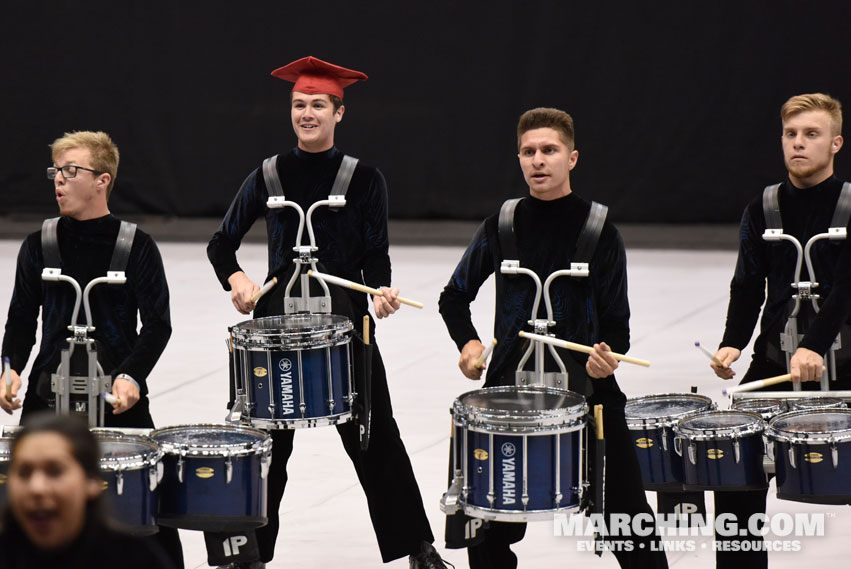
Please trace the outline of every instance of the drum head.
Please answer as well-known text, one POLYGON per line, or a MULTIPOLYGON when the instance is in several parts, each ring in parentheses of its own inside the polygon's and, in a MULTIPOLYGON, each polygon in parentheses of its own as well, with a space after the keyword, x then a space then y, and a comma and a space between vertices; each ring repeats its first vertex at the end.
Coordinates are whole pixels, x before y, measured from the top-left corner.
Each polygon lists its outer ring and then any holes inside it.
POLYGON ((851 409, 812 409, 814 410, 791 411, 777 416, 770 423, 766 434, 773 438, 787 441, 796 440, 807 440, 814 442, 840 441, 851 440, 851 409))
POLYGON ((704 438, 742 436, 762 432, 765 427, 764 421, 758 414, 737 410, 727 411, 706 411, 681 419, 675 429, 678 433, 690 438, 704 438))
POLYGON ((494 387, 474 391, 463 394, 457 399, 454 407, 456 414, 462 416, 470 423, 498 427, 523 429, 530 426, 555 426, 569 424, 580 421, 587 411, 587 407, 584 396, 571 391, 549 388, 519 387, 494 387))
POLYGON ((98 441, 101 454, 100 465, 102 470, 111 470, 140 468, 154 463, 161 457, 161 453, 156 442, 148 437, 133 435, 126 435, 109 431, 94 432, 98 441))
POLYGON ((653 428, 674 425, 681 417, 697 412, 713 408, 712 400, 708 397, 696 394, 661 394, 641 397, 627 400, 625 407, 625 414, 627 423, 630 428, 653 428))
POLYGON ((825 408, 846 408, 845 404, 841 399, 829 397, 805 397, 800 399, 790 400, 789 405, 790 411, 805 410, 825 408))
POLYGON ((271 448, 271 437, 265 432, 249 427, 220 424, 194 424, 168 427, 154 431, 151 436, 161 447, 165 452, 174 453, 185 450, 187 454, 217 456, 251 454, 267 447, 271 448))
POLYGON ((732 404, 732 409, 747 411, 761 415, 766 420, 784 411, 785 409, 785 403, 779 399, 756 399, 750 398, 748 399, 742 399, 737 401, 732 404))
POLYGON ((351 320, 343 316, 331 314, 292 314, 259 318, 242 322, 230 328, 235 346, 251 348, 308 349, 335 345, 346 342, 353 327, 351 320))

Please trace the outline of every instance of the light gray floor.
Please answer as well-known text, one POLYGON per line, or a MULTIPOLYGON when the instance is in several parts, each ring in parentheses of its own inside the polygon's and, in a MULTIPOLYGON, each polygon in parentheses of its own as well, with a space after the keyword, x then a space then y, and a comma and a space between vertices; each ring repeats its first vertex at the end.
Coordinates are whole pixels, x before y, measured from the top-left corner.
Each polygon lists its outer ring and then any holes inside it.
MULTIPOLYGON (((458 353, 446 333, 436 308, 437 298, 461 254, 462 247, 393 247, 394 281, 405 296, 427 303, 424 311, 407 307, 378 326, 378 341, 385 358, 396 417, 416 472, 433 529, 442 550, 443 518, 437 503, 445 488, 450 420, 448 409, 456 396, 479 386, 461 376, 456 366, 458 353)), ((735 260, 735 252, 630 250, 628 255, 632 314, 632 355, 653 361, 650 369, 623 365, 616 376, 628 396, 687 391, 693 385, 726 408, 721 392, 722 384, 710 371, 707 359, 693 347, 695 339, 710 347, 717 345, 722 332, 729 281, 735 260)), ((232 308, 228 294, 221 290, 206 259, 204 243, 162 243, 161 248, 170 285, 174 335, 150 380, 153 417, 159 426, 224 420, 227 389, 227 357, 224 343, 227 327, 244 319, 232 308)), ((272 568, 299 567, 344 567, 355 569, 381 566, 364 498, 334 429, 322 428, 299 432, 290 466, 290 480, 281 511, 282 528, 272 568)), ((771 553, 769 559, 773 568, 848 566, 840 557, 850 551, 846 536, 851 534, 851 515, 847 507, 825 507, 777 500, 772 484, 767 514, 827 512, 826 536, 800 539, 800 552, 771 553)), ((516 548, 523 567, 547 567, 586 563, 588 567, 618 567, 610 552, 599 559, 580 549, 583 539, 554 536, 551 522, 531 523, 526 538, 516 548)), ((672 567, 714 568, 711 538, 667 538, 668 544, 693 546, 696 551, 668 553, 672 567)), ((18 241, 0 241, 0 305, 0 325, 5 325, 5 305, 11 296, 18 241)), ((482 338, 489 337, 492 325, 493 287, 488 282, 474 306, 474 318, 482 338)), ((181 531, 187 568, 206 567, 203 537, 197 532, 181 531)), ((245 245, 240 251, 240 261, 254 280, 264 276, 265 250, 261 245, 245 245)), ((467 567, 464 551, 445 551, 443 556, 459 567, 467 567)), ((405 504, 398 503, 399 523, 405 523, 405 504)), ((3 423, 17 423, 17 417, 2 416, 3 423)), ((400 560, 387 566, 399 569, 408 565, 400 560)), ((743 362, 735 367, 741 375, 746 367, 743 362)), ((398 502, 399 497, 387 494, 386 500, 398 502)), ((656 495, 647 493, 652 506, 656 495)))

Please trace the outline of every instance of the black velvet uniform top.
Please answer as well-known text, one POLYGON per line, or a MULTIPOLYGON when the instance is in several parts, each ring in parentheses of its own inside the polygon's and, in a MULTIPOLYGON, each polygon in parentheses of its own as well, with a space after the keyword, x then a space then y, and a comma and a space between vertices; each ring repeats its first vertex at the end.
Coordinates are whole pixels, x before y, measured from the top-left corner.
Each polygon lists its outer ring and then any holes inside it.
MULTIPOLYGON (((779 338, 789 313, 797 252, 794 245, 786 241, 767 242, 762 237, 766 227, 761 194, 746 207, 741 221, 739 254, 731 287, 725 334, 721 345, 742 349, 748 344, 764 300, 765 304, 760 325, 761 332, 754 345, 754 353, 775 358, 780 355, 779 338)), ((799 332, 806 332, 800 346, 822 354, 826 352, 842 326, 851 317, 851 245, 848 240, 834 241, 825 239, 814 243, 811 253, 820 299, 821 312, 807 327, 799 326, 799 332)), ((805 189, 796 189, 788 178, 781 186, 778 195, 783 231, 797 238, 803 247, 812 235, 827 232, 843 183, 833 176, 818 185, 805 189)), ((802 301, 802 321, 811 310, 810 301, 802 301)), ((805 261, 801 273, 801 280, 809 280, 805 261)))
MULTIPOLYGON (((486 386, 515 385, 514 371, 526 347, 526 342, 517 336, 519 330, 532 330, 527 322, 530 318, 536 290, 533 280, 526 275, 506 276, 498 271, 503 257, 499 242, 497 214, 487 218, 478 229, 440 297, 440 312, 459 351, 470 340, 479 338, 472 322, 469 307, 481 286, 491 273, 496 273, 496 308, 494 334, 498 341, 487 369, 486 386)), ((593 257, 589 265, 590 276, 586 278, 560 277, 554 280, 550 288, 556 326, 550 329, 558 338, 589 345, 605 340, 615 352, 625 353, 629 347, 629 308, 627 296, 626 259, 623 243, 615 227, 607 222, 604 226, 593 257)), ((590 203, 572 193, 556 200, 544 201, 529 196, 517 205, 514 222, 521 267, 533 270, 543 282, 554 271, 569 268, 579 235, 590 210, 590 203)), ((570 389, 587 394, 585 363, 588 357, 582 353, 561 351, 562 358, 568 368, 570 389)), ((592 380, 594 391, 619 389, 612 377, 592 380)), ((538 317, 546 318, 546 307, 542 299, 538 317)), ((548 366, 548 372, 558 369, 548 366)))
MULTIPOLYGON (((126 270, 126 284, 98 284, 91 290, 90 301, 95 330, 90 336, 98 341, 99 359, 107 375, 127 374, 138 382, 143 396, 148 392, 146 380, 166 345, 171 334, 168 287, 160 254, 152 238, 137 228, 126 270), (141 317, 142 327, 137 333, 137 311, 141 317)), ((70 283, 42 281, 41 274, 44 267, 40 231, 26 237, 19 252, 14 288, 1 352, 10 358, 11 367, 19 373, 24 369, 35 341, 39 308, 42 315, 42 336, 39 352, 33 365, 26 397, 36 394, 43 400, 51 396, 49 378, 59 365, 61 350, 66 348, 76 295, 70 283)), ((106 276, 121 222, 111 214, 100 218, 84 221, 62 216, 57 229, 62 273, 76 279, 82 290, 93 278, 106 276)), ((81 304, 77 322, 85 324, 85 313, 81 304)))
MULTIPOLYGON (((341 208, 318 207, 313 213, 312 219, 318 250, 315 256, 328 273, 376 288, 391 285, 391 271, 387 225, 387 185, 379 169, 358 162, 346 195, 346 205, 341 208)), ((265 217, 267 229, 269 279, 273 276, 280 277, 292 267, 298 226, 298 215, 292 207, 269 209, 266 205, 268 195, 261 167, 251 172, 240 188, 218 230, 211 239, 207 249, 208 256, 224 289, 229 290, 228 277, 241 269, 236 258, 236 252, 244 236, 258 218, 265 217)), ((305 212, 316 201, 327 199, 343 157, 337 147, 325 152, 310 153, 296 149, 278 158, 277 167, 286 200, 297 202, 305 212)), ((358 312, 365 315, 367 308, 366 295, 346 289, 358 312)), ((308 245, 308 233, 305 227, 302 243, 308 245)))

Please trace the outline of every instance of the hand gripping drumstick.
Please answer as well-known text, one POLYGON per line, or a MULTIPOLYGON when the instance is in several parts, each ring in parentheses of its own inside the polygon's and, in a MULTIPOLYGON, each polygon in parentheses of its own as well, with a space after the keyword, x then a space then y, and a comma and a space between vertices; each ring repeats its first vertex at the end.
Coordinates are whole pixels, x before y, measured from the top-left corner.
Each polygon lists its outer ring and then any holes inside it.
POLYGON ((715 364, 720 367, 725 368, 727 367, 714 355, 708 350, 702 346, 699 341, 695 341, 694 345, 701 351, 715 364))
MULTIPOLYGON (((519 336, 566 349, 577 351, 589 354, 594 352, 594 348, 589 346, 584 345, 537 334, 520 331, 519 336)), ((612 352, 608 352, 609 355, 620 361, 646 367, 650 367, 650 362, 646 360, 612 352)))
POLYGON ((116 397, 110 393, 103 391, 102 395, 105 401, 111 405, 115 406, 121 403, 121 399, 116 397))
POLYGON ((791 373, 787 373, 769 378, 735 386, 728 388, 722 389, 722 395, 727 396, 737 392, 751 391, 793 380, 791 373))
POLYGON ((497 343, 497 339, 494 338, 491 344, 487 346, 483 352, 473 365, 477 369, 481 369, 487 359, 493 350, 497 343))
MULTIPOLYGON (((380 290, 365 286, 349 280, 319 272, 311 269, 306 273, 314 278, 335 284, 339 286, 350 288, 358 291, 377 296, 384 296, 380 290)), ((422 303, 399 296, 397 300, 401 303, 421 309, 425 306, 422 303)))
POLYGON ((278 281, 277 277, 273 277, 271 280, 264 284, 264 286, 256 293, 251 297, 251 302, 256 302, 263 296, 267 293, 276 285, 278 281))

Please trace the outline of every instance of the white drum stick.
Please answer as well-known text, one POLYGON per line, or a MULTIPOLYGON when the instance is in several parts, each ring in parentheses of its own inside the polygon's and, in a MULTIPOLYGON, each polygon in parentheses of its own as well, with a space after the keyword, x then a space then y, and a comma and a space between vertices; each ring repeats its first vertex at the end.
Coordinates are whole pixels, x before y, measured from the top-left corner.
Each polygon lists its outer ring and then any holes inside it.
MULTIPOLYGON (((311 269, 306 273, 314 278, 328 282, 339 286, 348 288, 377 296, 383 296, 382 291, 342 278, 315 271, 311 269)), ((422 303, 399 296, 397 300, 401 303, 421 309, 425 306, 422 303)))
POLYGON ((720 367, 725 368, 727 367, 713 354, 708 350, 701 345, 699 341, 695 341, 694 345, 700 350, 715 364, 720 367))
POLYGON ((475 362, 474 367, 478 369, 481 369, 487 359, 492 352, 497 343, 497 339, 494 338, 491 344, 487 346, 483 352, 480 356, 475 362))
MULTIPOLYGON (((594 352, 594 348, 589 346, 584 345, 537 334, 520 331, 519 336, 566 349, 577 351, 589 354, 594 352)), ((646 367, 650 367, 650 362, 646 360, 612 352, 608 352, 611 356, 620 361, 646 367)))
POLYGON ((277 277, 273 277, 271 280, 264 284, 264 286, 256 293, 251 297, 251 302, 256 302, 263 296, 267 293, 276 285, 278 281, 277 277))
POLYGON ((10 362, 10 357, 3 357, 2 362, 2 372, 5 376, 6 388, 6 392, 5 396, 8 402, 12 402, 12 396, 11 392, 12 382, 12 376, 10 362))
MULTIPOLYGON (((765 379, 738 385, 728 388, 722 389, 722 394, 725 396, 738 392, 751 391, 793 380, 790 372, 786 374, 780 375, 765 379)), ((826 370, 823 366, 822 371, 826 370)))
POLYGON ((107 403, 114 406, 120 404, 121 402, 120 398, 116 398, 115 396, 110 393, 106 392, 102 392, 102 395, 107 403))

